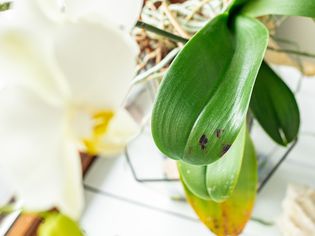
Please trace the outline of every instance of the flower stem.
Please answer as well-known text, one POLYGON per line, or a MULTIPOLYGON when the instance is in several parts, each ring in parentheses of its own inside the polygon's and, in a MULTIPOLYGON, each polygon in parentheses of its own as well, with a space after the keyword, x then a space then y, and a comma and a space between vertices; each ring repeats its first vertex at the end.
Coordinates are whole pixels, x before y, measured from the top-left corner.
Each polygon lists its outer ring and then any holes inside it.
POLYGON ((141 21, 139 21, 136 23, 136 27, 144 29, 150 32, 152 32, 165 37, 176 42, 180 42, 186 44, 184 43, 188 42, 188 39, 181 37, 177 35, 173 34, 169 32, 158 28, 154 26, 141 21))
POLYGON ((272 226, 275 224, 273 222, 269 222, 258 218, 252 217, 250 220, 263 225, 266 226, 272 226))

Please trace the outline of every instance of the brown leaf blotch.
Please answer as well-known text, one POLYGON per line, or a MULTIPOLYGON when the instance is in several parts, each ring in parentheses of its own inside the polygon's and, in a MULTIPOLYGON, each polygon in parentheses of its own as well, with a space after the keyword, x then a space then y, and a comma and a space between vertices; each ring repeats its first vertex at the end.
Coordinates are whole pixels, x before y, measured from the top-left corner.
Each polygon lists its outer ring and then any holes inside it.
POLYGON ((224 129, 216 129, 215 134, 217 138, 221 138, 224 132, 224 129))
POLYGON ((231 146, 230 144, 227 144, 223 145, 221 156, 222 156, 227 152, 228 152, 231 146))
POLYGON ((206 135, 204 134, 200 137, 199 142, 199 144, 202 150, 204 150, 205 149, 208 142, 208 139, 206 135))

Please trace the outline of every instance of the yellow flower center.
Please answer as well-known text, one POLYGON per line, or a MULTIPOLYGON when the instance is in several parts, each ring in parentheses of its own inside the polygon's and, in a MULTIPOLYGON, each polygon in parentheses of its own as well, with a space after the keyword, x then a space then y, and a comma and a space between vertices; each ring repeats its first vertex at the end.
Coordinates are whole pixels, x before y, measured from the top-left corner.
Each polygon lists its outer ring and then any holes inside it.
POLYGON ((87 153, 91 155, 95 155, 101 152, 102 141, 102 137, 106 134, 108 127, 109 124, 114 115, 114 111, 102 111, 95 113, 92 118, 94 123, 91 137, 83 140, 86 150, 87 153))

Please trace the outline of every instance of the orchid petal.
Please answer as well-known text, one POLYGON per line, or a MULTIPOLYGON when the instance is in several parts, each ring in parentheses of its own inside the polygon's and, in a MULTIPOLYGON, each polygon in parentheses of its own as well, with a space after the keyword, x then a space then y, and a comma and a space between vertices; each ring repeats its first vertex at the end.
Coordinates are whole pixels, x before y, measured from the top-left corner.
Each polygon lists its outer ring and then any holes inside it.
POLYGON ((114 116, 109 124, 107 131, 105 135, 102 139, 102 150, 101 154, 105 156, 111 156, 116 155, 122 153, 124 149, 127 144, 139 131, 139 127, 137 123, 133 119, 127 111, 121 108, 114 116))
MULTIPOLYGON (((13 27, 11 26, 19 27, 25 29, 35 35, 47 36, 47 34, 51 33, 55 26, 54 21, 43 12, 37 1, 33 0, 16 0, 11 2, 10 9, 4 13, 6 14, 7 21, 0 23, 0 26, 4 26, 13 27)), ((61 22, 63 18, 59 17, 59 21, 61 22)))
POLYGON ((30 0, 36 4, 42 13, 43 15, 44 13, 46 17, 52 21, 57 22, 62 22, 65 18, 66 17, 64 13, 65 7, 65 0, 30 0))
POLYGON ((102 19, 102 17, 114 23, 118 26, 126 30, 130 30, 135 24, 140 14, 141 8, 142 10, 143 0, 65 0, 66 15, 67 14, 75 17, 80 18, 80 16, 86 16, 87 14, 96 15, 102 19))
POLYGON ((0 140, 1 146, 0 169, 2 176, 14 190, 16 194, 23 202, 23 206, 28 210, 33 210, 37 211, 48 210, 54 207, 73 218, 78 218, 81 212, 83 203, 83 189, 81 183, 81 174, 80 161, 77 150, 71 145, 69 132, 66 125, 67 120, 63 107, 53 105, 34 91, 24 86, 8 85, 1 89, 0 98, 0 124, 6 124, 0 126, 0 140))
POLYGON ((133 77, 135 72, 137 49, 135 44, 129 35, 125 34, 120 30, 109 25, 105 26, 85 21, 75 23, 65 23, 56 34, 54 48, 57 62, 66 78, 72 94, 73 103, 76 105, 101 109, 112 109, 118 107, 121 103, 127 91, 129 82, 133 77))
POLYGON ((41 40, 42 39, 29 34, 27 30, 12 28, 13 29, 0 31, 0 63, 1 67, 0 74, 0 79, 2 83, 19 84, 32 88, 40 93, 48 99, 56 103, 60 103, 64 101, 68 95, 68 90, 60 72, 58 72, 58 68, 56 67, 48 49, 41 40))
POLYGON ((2 155, 0 161, 1 174, 8 180, 9 184, 20 198, 25 202, 25 207, 32 209, 45 209, 53 207, 58 207, 67 214, 78 217, 82 202, 80 195, 81 188, 77 187, 81 179, 80 163, 76 164, 79 160, 77 151, 73 147, 69 147, 71 141, 65 138, 64 130, 64 119, 65 91, 61 85, 63 81, 56 79, 58 73, 51 64, 52 60, 38 38, 34 37, 23 30, 12 29, 0 31, 0 63, 1 67, 0 74, 0 111, 0 123, 5 125, 0 126, 0 135, 2 155), (67 199, 71 196, 65 191, 70 191, 75 193, 71 200, 67 199))

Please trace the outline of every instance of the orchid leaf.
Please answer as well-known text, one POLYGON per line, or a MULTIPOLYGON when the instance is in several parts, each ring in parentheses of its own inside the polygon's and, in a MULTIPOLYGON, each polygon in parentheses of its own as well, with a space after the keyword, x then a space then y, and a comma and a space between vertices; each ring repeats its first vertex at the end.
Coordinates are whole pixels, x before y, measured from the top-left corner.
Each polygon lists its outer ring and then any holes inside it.
POLYGON ((189 190, 184 181, 182 181, 186 194, 188 200, 202 222, 214 233, 219 236, 234 235, 239 235, 242 231, 250 217, 253 208, 256 195, 257 179, 258 178, 257 171, 257 165, 255 151, 249 135, 246 136, 245 153, 239 178, 238 182, 234 191, 230 198, 223 202, 219 203, 209 200, 204 200, 196 196, 189 190))
POLYGON ((250 107, 254 115, 263 128, 274 141, 281 145, 285 146, 296 138, 298 134, 300 122, 300 116, 298 106, 293 93, 290 89, 274 71, 265 63, 263 63, 258 74, 251 99, 250 107))
POLYGON ((234 189, 236 185, 239 175, 241 167, 244 154, 245 139, 246 133, 246 123, 241 130, 232 146, 228 152, 220 159, 208 165, 204 166, 191 165, 181 161, 178 161, 178 169, 182 179, 187 187, 192 193, 200 198, 207 200, 212 200, 218 202, 224 201, 230 196, 234 189))
POLYGON ((226 153, 240 131, 248 109, 250 98, 257 74, 264 55, 268 40, 268 31, 260 22, 254 19, 238 15, 233 22, 228 22, 228 15, 225 13, 217 17, 209 23, 188 42, 173 62, 162 83, 156 100, 152 116, 152 133, 156 144, 162 152, 171 158, 184 161, 191 164, 204 165, 209 164, 217 160, 226 153))
POLYGON ((315 0, 248 0, 243 6, 240 12, 245 15, 253 17, 257 17, 267 15, 271 15, 271 14, 275 15, 298 16, 302 16, 314 18, 315 16, 315 0))
POLYGON ((231 15, 234 15, 234 12, 237 12, 237 14, 240 8, 241 10, 241 7, 245 5, 248 2, 252 0, 233 0, 227 10, 229 12, 230 12, 231 15))

